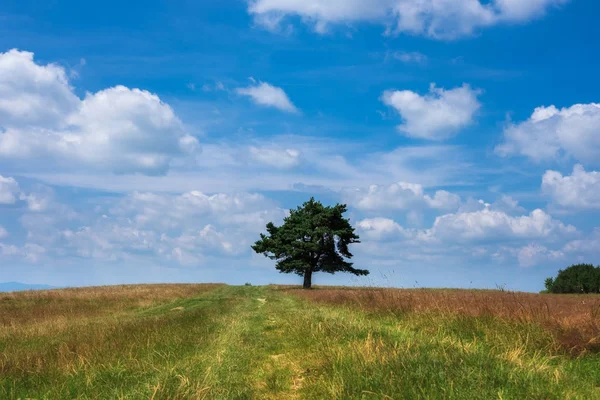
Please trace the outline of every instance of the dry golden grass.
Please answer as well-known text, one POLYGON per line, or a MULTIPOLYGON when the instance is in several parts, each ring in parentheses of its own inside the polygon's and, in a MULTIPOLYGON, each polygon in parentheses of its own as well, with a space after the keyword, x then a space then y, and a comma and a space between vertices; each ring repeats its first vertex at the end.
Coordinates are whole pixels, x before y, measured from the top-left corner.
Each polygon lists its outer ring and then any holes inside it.
POLYGON ((15 326, 33 323, 37 324, 52 319, 69 319, 77 317, 90 317, 105 313, 113 313, 128 309, 153 305, 173 300, 192 297, 196 294, 216 288, 217 284, 153 284, 151 285, 126 285, 73 288, 50 290, 0 293, 0 328, 8 326, 15 326))
POLYGON ((586 351, 600 351, 600 295, 552 295, 485 290, 418 289, 348 288, 318 288, 314 290, 305 290, 282 287, 286 292, 295 294, 309 300, 334 304, 355 306, 371 312, 455 314, 477 317, 495 317, 519 323, 531 323, 538 324, 551 331, 556 339, 557 345, 571 352, 580 353, 586 351))
POLYGON ((126 285, 17 292, 0 294, 0 374, 9 372, 28 373, 57 369, 61 371, 84 367, 87 361, 93 359, 99 360, 144 344, 131 338, 153 340, 156 328, 152 319, 134 318, 140 311, 170 303, 196 297, 222 285, 216 284, 156 284, 152 285, 126 285))

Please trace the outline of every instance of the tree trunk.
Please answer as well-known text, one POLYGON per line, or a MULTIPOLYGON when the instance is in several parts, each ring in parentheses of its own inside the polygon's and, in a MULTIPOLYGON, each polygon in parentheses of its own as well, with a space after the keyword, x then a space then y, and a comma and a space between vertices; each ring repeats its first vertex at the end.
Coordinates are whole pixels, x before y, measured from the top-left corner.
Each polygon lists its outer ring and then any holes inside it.
POLYGON ((312 269, 306 269, 304 275, 304 279, 303 288, 306 289, 310 289, 312 284, 312 269))

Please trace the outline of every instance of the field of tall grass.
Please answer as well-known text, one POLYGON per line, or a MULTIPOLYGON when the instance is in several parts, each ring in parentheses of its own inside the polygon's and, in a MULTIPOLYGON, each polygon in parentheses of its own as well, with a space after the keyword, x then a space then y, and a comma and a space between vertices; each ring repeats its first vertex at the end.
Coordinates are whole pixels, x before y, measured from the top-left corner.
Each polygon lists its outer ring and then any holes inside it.
POLYGON ((389 313, 399 315, 407 313, 423 314, 435 318, 446 316, 483 317, 496 318, 512 324, 516 327, 531 324, 543 327, 553 334, 557 351, 564 350, 573 353, 600 352, 600 295, 557 295, 510 292, 499 290, 453 290, 369 288, 354 289, 344 288, 321 288, 320 290, 306 291, 293 289, 287 291, 311 300, 340 305, 349 305, 364 310, 380 313, 389 313))
POLYGON ((0 399, 9 399, 387 399, 600 399, 600 353, 598 347, 598 296, 539 295, 490 291, 318 288, 308 291, 279 286, 171 285, 138 285, 0 294, 0 399))

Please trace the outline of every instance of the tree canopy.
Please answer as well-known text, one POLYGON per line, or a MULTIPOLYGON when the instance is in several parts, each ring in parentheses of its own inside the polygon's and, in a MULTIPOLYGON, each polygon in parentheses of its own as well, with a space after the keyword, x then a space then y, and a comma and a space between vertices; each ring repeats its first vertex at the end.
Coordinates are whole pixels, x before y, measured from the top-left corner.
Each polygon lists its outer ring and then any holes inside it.
POLYGON ((312 198, 294 210, 290 210, 290 215, 284 219, 283 226, 277 227, 271 222, 266 225, 267 234, 260 234, 261 239, 252 246, 254 251, 276 261, 276 268, 283 273, 294 273, 304 277, 303 288, 310 288, 312 284, 312 274, 316 272, 324 272, 332 274, 336 272, 347 272, 357 275, 368 275, 370 271, 353 268, 353 263, 345 260, 353 257, 348 246, 353 243, 360 243, 358 236, 348 220, 342 216, 347 210, 346 205, 325 206, 320 202, 312 198))
POLYGON ((564 270, 559 270, 558 274, 556 278, 547 278, 545 282, 546 289, 551 293, 600 293, 600 267, 595 267, 590 264, 577 264, 569 267, 564 270))

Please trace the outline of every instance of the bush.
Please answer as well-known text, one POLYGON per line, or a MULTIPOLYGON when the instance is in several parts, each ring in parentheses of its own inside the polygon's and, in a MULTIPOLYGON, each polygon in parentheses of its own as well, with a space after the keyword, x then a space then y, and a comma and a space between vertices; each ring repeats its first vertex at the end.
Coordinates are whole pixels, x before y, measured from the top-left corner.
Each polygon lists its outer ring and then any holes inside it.
POLYGON ((577 264, 571 266, 564 270, 559 270, 558 274, 556 278, 547 278, 545 281, 545 286, 548 292, 553 293, 600 293, 600 267, 595 267, 590 264, 577 264))

